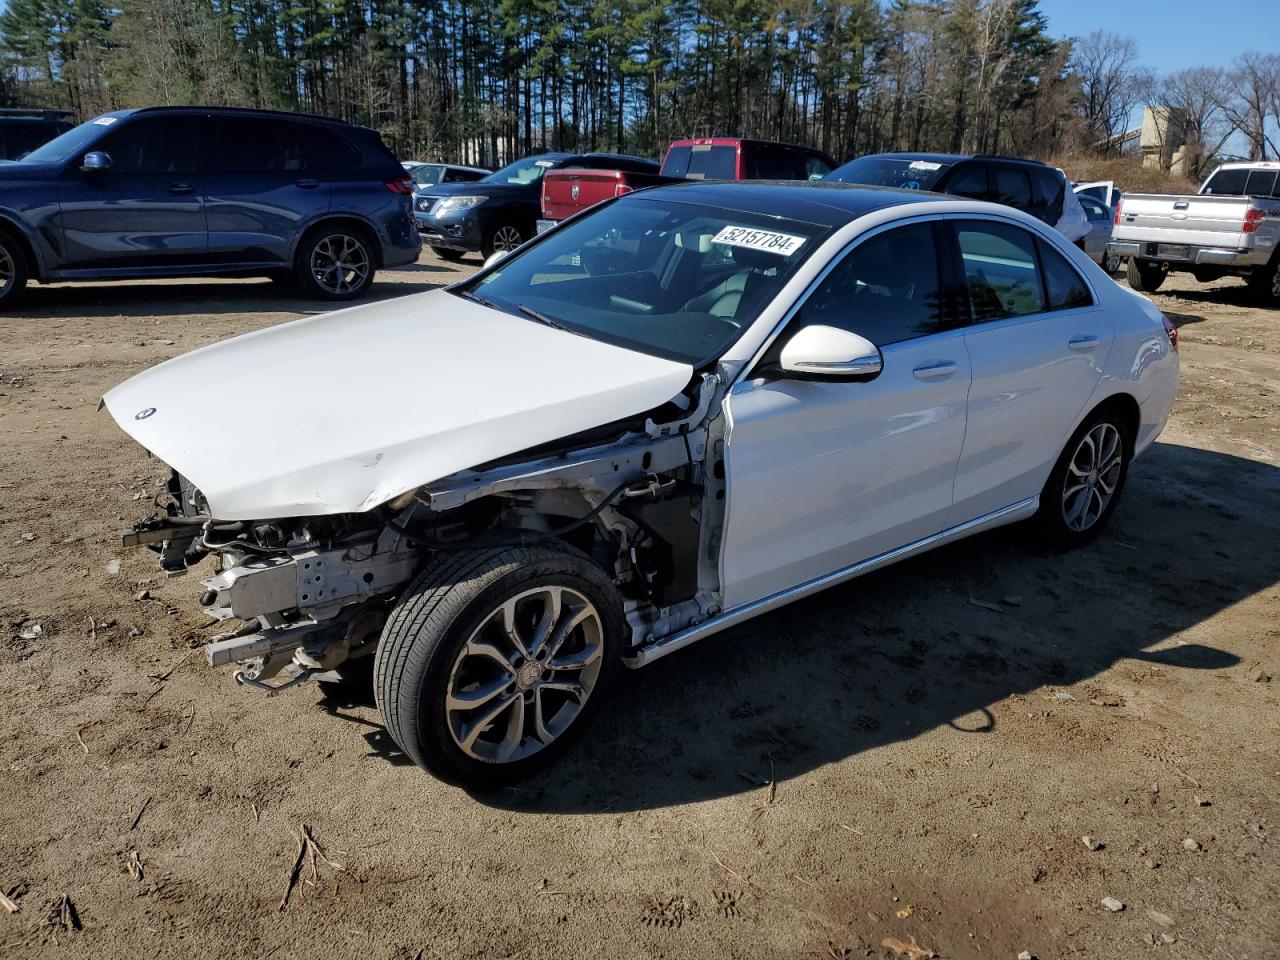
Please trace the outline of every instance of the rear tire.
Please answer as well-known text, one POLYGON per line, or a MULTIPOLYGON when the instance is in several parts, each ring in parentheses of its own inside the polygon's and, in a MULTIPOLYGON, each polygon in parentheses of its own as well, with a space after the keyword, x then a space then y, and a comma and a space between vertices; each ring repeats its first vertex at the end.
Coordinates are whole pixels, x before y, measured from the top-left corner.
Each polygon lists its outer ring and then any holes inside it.
POLYGON ((1097 537, 1109 520, 1122 494, 1133 452, 1133 441, 1127 424, 1116 411, 1103 409, 1089 416, 1071 436, 1041 491, 1039 508, 1032 521, 1043 541, 1052 548, 1067 549, 1085 544, 1097 537))
POLYGON ((1280 308, 1280 257, 1276 257, 1268 266, 1255 269, 1248 278, 1249 289, 1254 298, 1261 306, 1273 308, 1280 308))
POLYGON ((0 310, 11 309, 21 298, 29 278, 29 265, 24 250, 14 237, 6 232, 0 231, 0 310))
POLYGON ((366 231, 353 225, 335 224, 319 227, 305 235, 298 248, 295 260, 295 274, 304 292, 318 299, 341 301, 353 299, 365 293, 373 281, 376 268, 374 248, 366 231))
POLYGON ((1130 258, 1127 269, 1127 279, 1129 284, 1133 289, 1143 292, 1155 292, 1163 283, 1168 273, 1161 269, 1158 264, 1134 258, 1130 258))
POLYGON ((608 576, 585 555, 559 543, 530 546, 504 546, 449 553, 421 573, 403 593, 384 628, 374 664, 374 692, 387 732, 412 760, 440 778, 471 788, 495 787, 527 777, 560 756, 582 732, 605 698, 620 667, 626 628, 620 599, 608 576))
POLYGON ((436 256, 444 260, 455 263, 461 261, 465 255, 464 251, 455 250, 455 249, 434 246, 430 248, 436 256))

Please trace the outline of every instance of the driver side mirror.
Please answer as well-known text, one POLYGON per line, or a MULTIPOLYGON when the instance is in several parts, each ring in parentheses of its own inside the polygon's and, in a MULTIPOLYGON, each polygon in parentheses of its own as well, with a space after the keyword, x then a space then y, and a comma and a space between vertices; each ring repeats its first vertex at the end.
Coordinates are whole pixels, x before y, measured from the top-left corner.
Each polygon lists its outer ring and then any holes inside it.
POLYGON ((92 151, 85 154, 80 168, 82 172, 103 172, 111 169, 111 159, 108 153, 100 151, 92 151))
POLYGON ((784 373, 801 379, 870 380, 879 375, 883 368, 882 354, 876 345, 856 333, 832 326, 815 324, 801 328, 783 347, 779 359, 779 366, 784 373))

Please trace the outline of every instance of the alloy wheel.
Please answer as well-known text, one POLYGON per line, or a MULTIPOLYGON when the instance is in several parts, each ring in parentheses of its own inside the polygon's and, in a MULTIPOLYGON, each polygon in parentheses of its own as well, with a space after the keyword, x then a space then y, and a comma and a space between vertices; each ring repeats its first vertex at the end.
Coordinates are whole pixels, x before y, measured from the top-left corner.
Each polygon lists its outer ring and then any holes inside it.
POLYGON ((1114 274, 1119 271, 1121 263, 1120 257, 1115 255, 1107 254, 1104 258, 1103 266, 1105 271, 1109 274, 1114 274))
POLYGON ((370 258, 365 246, 359 239, 343 234, 330 234, 321 239, 312 250, 310 269, 317 285, 325 292, 334 295, 348 294, 363 286, 370 274, 370 258))
POLYGON ((516 227, 509 225, 502 225, 494 232, 493 247, 496 252, 508 253, 519 247, 524 242, 520 232, 516 227))
POLYGON ((1071 530, 1081 532, 1090 528, 1098 522, 1115 493, 1123 466, 1124 446, 1119 430, 1111 423, 1103 422, 1095 425, 1082 437, 1068 464, 1065 476, 1061 503, 1065 524, 1071 530))
POLYGON ((486 615, 459 652, 449 676, 445 701, 446 725, 455 745, 468 756, 488 763, 509 763, 529 756, 548 746, 567 729, 581 711, 594 690, 603 664, 603 624, 598 610, 582 593, 568 587, 549 585, 527 590, 505 601, 486 615))
POLYGON ((6 293, 12 285, 16 276, 16 267, 12 255, 4 247, 0 245, 0 295, 6 293))

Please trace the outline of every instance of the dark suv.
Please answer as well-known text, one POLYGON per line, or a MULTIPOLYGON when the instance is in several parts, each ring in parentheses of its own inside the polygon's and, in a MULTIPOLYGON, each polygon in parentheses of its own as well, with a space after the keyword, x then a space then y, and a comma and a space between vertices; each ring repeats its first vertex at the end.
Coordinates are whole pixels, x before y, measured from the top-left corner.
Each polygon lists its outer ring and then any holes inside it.
POLYGON ((473 183, 442 184, 420 190, 415 200, 417 222, 425 243, 437 254, 448 260, 458 260, 467 252, 479 251, 486 259, 496 252, 509 252, 535 235, 537 221, 541 215, 542 177, 547 170, 571 167, 576 168, 652 172, 656 166, 653 161, 622 155, 602 153, 545 153, 518 160, 473 183))
POLYGON ((857 158, 831 172, 823 179, 851 183, 877 185, 938 192, 998 203, 1017 208, 1057 228, 1074 242, 1089 232, 1086 218, 1062 172, 1041 162, 1013 157, 989 155, 966 156, 949 154, 900 152, 870 155, 857 158))
POLYGON ((73 124, 67 118, 71 116, 70 112, 60 110, 24 109, 9 108, 0 110, 0 160, 16 160, 72 128, 73 124))
POLYGON ((367 290, 377 268, 414 262, 421 246, 411 215, 411 179, 374 131, 342 122, 302 115, 227 108, 167 107, 112 112, 88 121, 31 152, 21 161, 0 166, 0 307, 12 305, 31 276, 41 282, 211 275, 294 277, 312 296, 337 300, 353 298, 367 290))

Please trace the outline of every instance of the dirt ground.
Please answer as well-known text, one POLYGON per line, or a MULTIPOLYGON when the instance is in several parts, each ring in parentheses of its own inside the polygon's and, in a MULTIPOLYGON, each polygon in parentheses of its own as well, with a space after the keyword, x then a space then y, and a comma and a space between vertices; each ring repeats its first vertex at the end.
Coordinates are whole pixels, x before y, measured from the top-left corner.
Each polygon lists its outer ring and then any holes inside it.
MULTIPOLYGON (((122 551, 117 534, 149 509, 165 472, 95 408, 102 392, 143 368, 211 341, 296 317, 315 308, 261 283, 209 282, 34 288, 19 313, 0 316, 0 886, 19 911, 0 910, 0 957, 592 958, 891 957, 887 937, 948 957, 1167 957, 1276 960, 1280 945, 1280 314, 1251 308, 1237 280, 1202 289, 1178 279, 1156 300, 1182 326, 1183 391, 1162 440, 1136 463, 1114 524, 1098 543, 1068 556, 1037 552, 1014 530, 983 536, 863 579, 711 639, 636 674, 567 760, 518 788, 477 796, 438 783, 407 763, 383 734, 367 686, 328 699, 312 684, 271 699, 238 687, 195 649, 213 632, 197 609, 198 578, 163 579, 149 551, 122 551), (280 907, 303 823, 324 852, 280 907)), ((384 298, 445 283, 460 271, 427 255, 415 268, 383 274, 373 294, 384 298)), ((303 357, 274 384, 196 384, 216 419, 220 389, 311 390, 303 357)))

